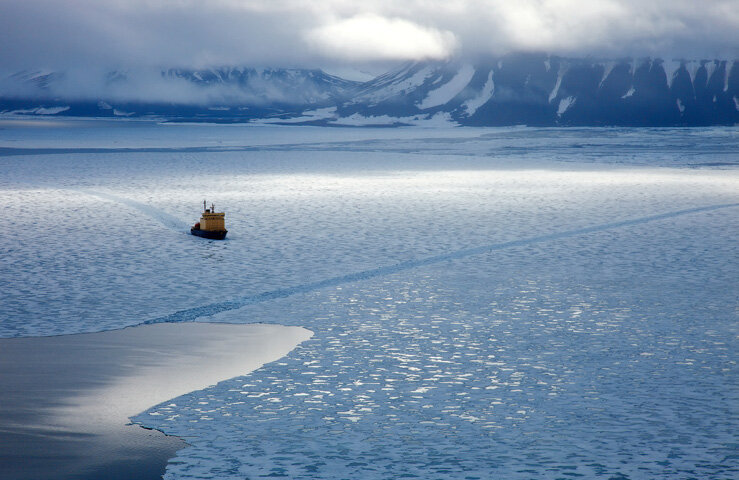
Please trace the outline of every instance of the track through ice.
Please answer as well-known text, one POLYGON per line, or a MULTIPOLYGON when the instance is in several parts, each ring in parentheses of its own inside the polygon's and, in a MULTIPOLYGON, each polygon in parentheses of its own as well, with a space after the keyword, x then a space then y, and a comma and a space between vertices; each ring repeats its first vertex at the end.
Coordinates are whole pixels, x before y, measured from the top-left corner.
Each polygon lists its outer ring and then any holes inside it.
POLYGON ((189 233, 189 225, 182 220, 163 211, 153 207, 127 198, 105 193, 87 190, 79 190, 81 193, 124 204, 143 213, 148 216, 153 218, 166 227, 182 233, 189 233))
POLYGON ((268 291, 257 294, 178 311, 171 314, 146 321, 145 324, 168 322, 186 322, 228 311, 238 309, 249 305, 311 292, 321 289, 388 275, 433 264, 501 250, 561 239, 618 228, 643 224, 672 218, 690 214, 706 212, 727 208, 739 207, 739 203, 731 203, 699 207, 588 227, 550 234, 471 248, 415 260, 409 260, 392 265, 377 268, 339 276, 315 282, 268 291))

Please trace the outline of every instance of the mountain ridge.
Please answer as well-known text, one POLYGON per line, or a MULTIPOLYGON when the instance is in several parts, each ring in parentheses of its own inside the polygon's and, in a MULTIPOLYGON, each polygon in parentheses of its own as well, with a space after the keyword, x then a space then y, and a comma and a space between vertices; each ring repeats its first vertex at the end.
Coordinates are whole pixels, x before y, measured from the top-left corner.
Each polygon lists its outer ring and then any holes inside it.
POLYGON ((146 82, 129 73, 117 71, 107 73, 103 90, 90 98, 75 98, 64 94, 64 72, 18 72, 0 82, 0 114, 93 116, 108 117, 154 117, 182 121, 247 122, 325 125, 375 125, 444 124, 466 126, 530 125, 535 126, 685 126, 736 125, 739 121, 739 62, 730 60, 664 60, 657 58, 602 60, 587 58, 568 58, 536 54, 513 54, 502 57, 465 61, 459 60, 411 62, 366 82, 346 80, 315 69, 224 67, 208 69, 166 69, 146 82), (138 100, 126 99, 125 93, 134 93, 142 85, 155 85, 171 97, 154 95, 138 100))

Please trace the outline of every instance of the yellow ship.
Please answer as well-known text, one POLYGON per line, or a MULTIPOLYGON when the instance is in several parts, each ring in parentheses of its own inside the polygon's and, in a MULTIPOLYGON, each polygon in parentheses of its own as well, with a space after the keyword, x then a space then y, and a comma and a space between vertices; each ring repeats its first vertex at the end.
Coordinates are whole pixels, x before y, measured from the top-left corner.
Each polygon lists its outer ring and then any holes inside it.
POLYGON ((214 204, 211 204, 211 209, 207 208, 207 203, 204 199, 203 206, 204 211, 201 215, 200 221, 191 228, 191 234, 205 238, 219 240, 223 240, 228 232, 225 227, 225 212, 215 212, 214 204))

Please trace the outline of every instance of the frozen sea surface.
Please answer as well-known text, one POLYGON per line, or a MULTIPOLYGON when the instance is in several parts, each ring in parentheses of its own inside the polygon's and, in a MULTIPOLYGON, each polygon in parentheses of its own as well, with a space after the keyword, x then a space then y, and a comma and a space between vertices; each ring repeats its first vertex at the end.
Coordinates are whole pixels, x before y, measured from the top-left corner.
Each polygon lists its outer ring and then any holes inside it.
POLYGON ((339 129, 152 124, 144 122, 51 122, 47 124, 0 121, 0 198, 7 215, 0 236, 6 268, 0 280, 4 309, 0 332, 5 337, 97 331, 146 322, 194 320, 278 323, 308 327, 315 335, 283 359, 252 373, 164 403, 136 417, 138 422, 184 437, 191 445, 171 462, 166 478, 503 478, 738 478, 737 308, 739 260, 739 143, 735 129, 339 129), (227 210, 229 239, 211 243, 186 234, 204 197, 227 210))

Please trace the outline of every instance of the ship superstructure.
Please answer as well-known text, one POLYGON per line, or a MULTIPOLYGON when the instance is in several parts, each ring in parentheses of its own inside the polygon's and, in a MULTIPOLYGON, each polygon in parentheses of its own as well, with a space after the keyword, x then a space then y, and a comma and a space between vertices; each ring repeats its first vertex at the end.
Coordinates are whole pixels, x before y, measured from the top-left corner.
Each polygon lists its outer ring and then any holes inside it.
POLYGON ((203 206, 203 211, 200 220, 191 229, 191 234, 205 238, 221 240, 225 238, 227 231, 225 227, 225 212, 216 212, 213 202, 210 208, 207 207, 207 203, 204 199, 203 206))

